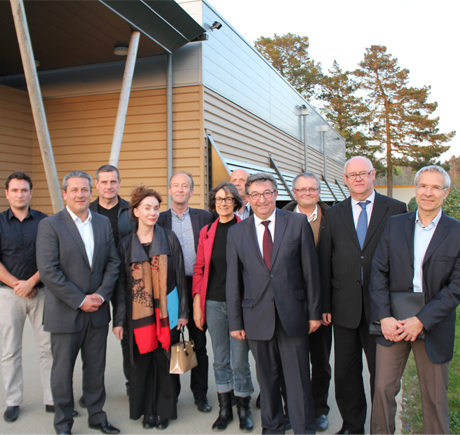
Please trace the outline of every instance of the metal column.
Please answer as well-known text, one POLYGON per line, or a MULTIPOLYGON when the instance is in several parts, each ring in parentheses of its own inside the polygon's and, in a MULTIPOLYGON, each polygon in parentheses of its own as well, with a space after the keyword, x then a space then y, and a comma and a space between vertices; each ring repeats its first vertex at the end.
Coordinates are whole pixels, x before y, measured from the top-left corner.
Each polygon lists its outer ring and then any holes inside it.
POLYGON ((15 25, 24 71, 26 81, 38 140, 42 157, 53 209, 55 213, 61 210, 64 206, 59 184, 59 180, 56 168, 47 122, 40 86, 36 69, 35 62, 27 21, 24 5, 22 0, 10 0, 11 7, 15 25))
POLYGON ((116 121, 109 163, 114 166, 118 166, 119 157, 121 149, 123 135, 126 119, 132 82, 138 49, 140 35, 140 31, 134 31, 131 36, 124 73, 116 121))
MULTIPOLYGON (((167 69, 166 92, 166 108, 167 126, 166 124, 167 132, 167 184, 171 178, 173 174, 173 128, 172 124, 173 108, 173 104, 172 99, 173 95, 172 88, 172 54, 167 54, 167 69)), ((172 207, 171 206, 171 199, 168 194, 168 208, 172 207)))

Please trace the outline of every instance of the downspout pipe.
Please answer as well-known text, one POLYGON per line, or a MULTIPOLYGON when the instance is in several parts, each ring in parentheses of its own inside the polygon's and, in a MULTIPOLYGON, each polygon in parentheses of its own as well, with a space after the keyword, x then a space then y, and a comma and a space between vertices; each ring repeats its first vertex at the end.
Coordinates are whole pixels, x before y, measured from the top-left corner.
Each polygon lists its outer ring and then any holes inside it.
MULTIPOLYGON (((173 174, 173 124, 172 120, 173 112, 173 90, 172 92, 173 87, 172 80, 173 82, 172 65, 172 54, 168 54, 167 57, 166 97, 166 115, 167 121, 166 125, 167 135, 167 184, 171 178, 173 174)), ((171 199, 168 194, 168 209, 171 208, 171 199)))
POLYGON ((59 184, 59 180, 56 168, 50 136, 36 67, 28 26, 23 0, 10 0, 11 7, 17 35, 29 97, 38 140, 39 144, 54 213, 60 211, 64 206, 59 184))
POLYGON ((111 152, 109 160, 109 164, 118 167, 118 164, 121 148, 127 113, 131 88, 136 60, 140 36, 140 31, 134 31, 131 35, 123 78, 117 115, 112 143, 111 152))

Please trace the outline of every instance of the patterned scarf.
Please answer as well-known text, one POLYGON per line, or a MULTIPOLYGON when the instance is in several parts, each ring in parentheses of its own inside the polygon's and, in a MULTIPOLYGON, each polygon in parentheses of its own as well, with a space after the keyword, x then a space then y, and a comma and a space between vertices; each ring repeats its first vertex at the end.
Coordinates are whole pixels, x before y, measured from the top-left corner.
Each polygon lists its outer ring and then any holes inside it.
POLYGON ((151 258, 151 261, 136 262, 131 265, 132 273, 133 325, 135 341, 139 349, 140 354, 151 352, 158 347, 158 341, 164 350, 169 351, 170 341, 170 333, 167 300, 167 279, 168 259, 168 255, 159 255, 151 258))

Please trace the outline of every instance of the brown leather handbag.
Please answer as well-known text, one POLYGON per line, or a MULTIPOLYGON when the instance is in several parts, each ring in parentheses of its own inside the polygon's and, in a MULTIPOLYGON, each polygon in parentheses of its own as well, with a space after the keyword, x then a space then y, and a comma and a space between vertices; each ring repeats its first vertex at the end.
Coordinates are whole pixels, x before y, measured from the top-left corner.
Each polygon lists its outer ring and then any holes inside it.
POLYGON ((188 341, 185 340, 183 327, 181 329, 181 341, 171 346, 170 374, 183 374, 197 366, 197 361, 196 354, 194 350, 194 344, 192 340, 188 341))

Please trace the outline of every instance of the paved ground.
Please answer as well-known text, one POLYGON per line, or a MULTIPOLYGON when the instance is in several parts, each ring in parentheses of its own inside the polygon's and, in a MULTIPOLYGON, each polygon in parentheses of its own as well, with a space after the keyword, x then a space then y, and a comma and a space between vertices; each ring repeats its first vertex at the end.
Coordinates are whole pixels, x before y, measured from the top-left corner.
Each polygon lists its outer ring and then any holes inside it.
MULTIPOLYGON (((36 348, 31 327, 27 321, 24 336, 23 363, 24 373, 24 404, 20 409, 19 418, 15 423, 9 424, 0 419, 0 434, 43 434, 54 433, 52 422, 52 414, 45 414, 37 368, 38 360, 36 348)), ((114 336, 110 331, 108 342, 108 349, 106 375, 107 400, 104 408, 108 415, 109 421, 120 429, 123 434, 131 434, 148 433, 141 425, 142 419, 135 421, 130 420, 128 416, 128 399, 125 393, 125 382, 122 371, 121 356, 121 348, 114 336)), ((178 406, 178 419, 171 422, 168 428, 163 432, 167 434, 210 434, 212 424, 217 417, 218 408, 216 391, 213 380, 212 363, 212 350, 211 353, 210 383, 208 397, 213 409, 209 415, 197 412, 189 387, 189 377, 186 373, 182 378, 182 389, 178 406)), ((341 420, 334 398, 334 386, 332 382, 329 402, 331 409, 329 416, 330 425, 327 434, 333 434, 341 428, 341 420)), ((96 435, 100 432, 89 429, 87 425, 86 411, 76 405, 76 409, 80 412, 80 416, 76 417, 72 432, 76 434, 91 434, 96 435)), ((255 391, 252 397, 254 433, 261 433, 260 418, 260 411, 255 408, 255 400, 259 391, 255 375, 255 366, 251 355, 251 362, 255 391)), ((81 364, 78 360, 75 370, 74 383, 74 394, 77 401, 81 395, 81 364)), ((235 415, 235 420, 227 427, 226 434, 239 434, 238 420, 235 415)), ((0 411, 2 415, 5 409, 3 384, 0 388, 0 411)), ((369 411, 365 433, 369 433, 369 411)), ((153 429, 149 432, 160 433, 157 429, 153 429)), ((367 382, 367 394, 369 398, 369 387, 367 382)), ((367 369, 364 377, 368 379, 367 369)))

